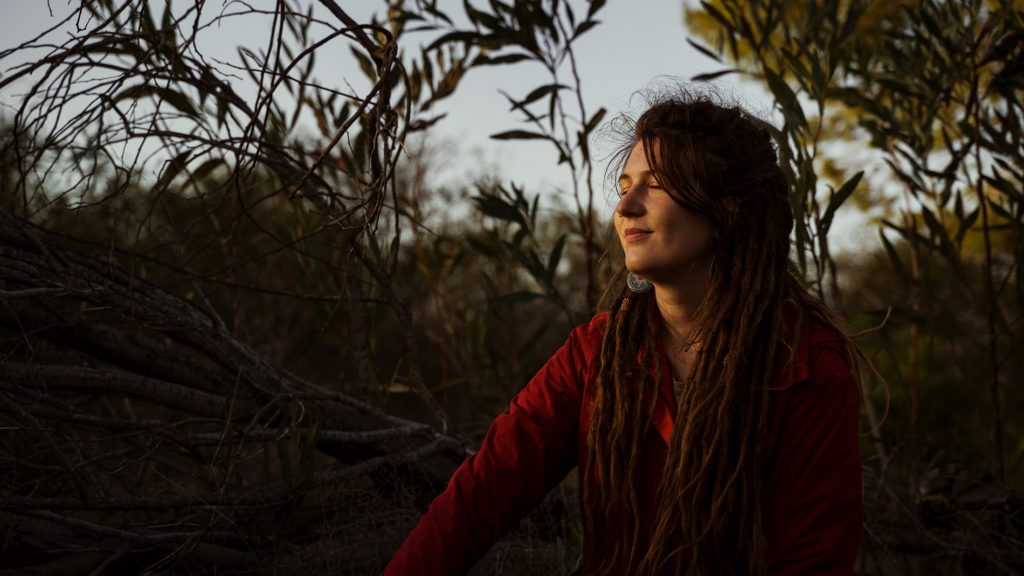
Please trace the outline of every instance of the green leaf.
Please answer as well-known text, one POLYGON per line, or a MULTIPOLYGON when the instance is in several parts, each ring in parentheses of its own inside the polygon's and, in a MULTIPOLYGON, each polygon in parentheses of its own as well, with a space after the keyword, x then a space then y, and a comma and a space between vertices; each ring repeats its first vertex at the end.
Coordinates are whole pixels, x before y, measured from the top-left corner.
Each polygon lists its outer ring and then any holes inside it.
POLYGON ((889 258, 893 268, 901 278, 906 278, 905 268, 895 248, 886 236, 883 230, 879 229, 879 235, 884 248, 889 258))
POLYGON ((176 176, 182 172, 187 165, 189 159, 192 153, 191 151, 186 151, 179 154, 173 158, 165 162, 163 171, 155 184, 153 188, 159 191, 165 189, 176 176))
POLYGON ((712 59, 717 62, 721 63, 721 58, 713 52, 708 48, 698 44, 691 39, 687 38, 687 42, 694 48, 706 56, 712 59))
POLYGON ((724 29, 729 30, 735 29, 734 23, 710 3, 705 0, 700 1, 701 6, 713 19, 717 20, 724 29))
POLYGON ((578 37, 585 33, 601 22, 597 20, 588 20, 583 22, 574 30, 572 38, 573 40, 578 37))
POLYGON ((214 169, 220 166, 227 166, 227 165, 223 158, 212 158, 204 162, 191 173, 192 177, 197 180, 200 180, 210 175, 214 169))
POLYGON ((433 2, 424 3, 421 7, 427 13, 433 16, 442 20, 449 25, 453 24, 452 20, 443 12, 436 8, 436 0, 433 2))
POLYGON ((137 100, 148 97, 153 97, 169 104, 179 111, 193 118, 200 118, 199 112, 189 99, 183 94, 164 87, 145 84, 141 84, 124 89, 113 97, 113 101, 116 102, 127 99, 137 100))
POLYGON ((446 97, 453 93, 457 87, 465 71, 461 60, 456 60, 451 68, 445 72, 434 91, 431 101, 438 100, 446 97))
MULTIPOLYGON (((534 196, 528 212, 530 225, 531 229, 536 229, 536 225, 540 194, 534 196)), ((521 204, 527 203, 525 196, 522 189, 516 188, 513 184, 513 187, 516 193, 517 201, 521 204)))
POLYGON ((482 54, 478 55, 473 61, 473 66, 500 65, 516 63, 524 60, 528 60, 532 58, 529 54, 513 53, 504 55, 492 57, 482 54))
POLYGON ((816 59, 806 49, 802 49, 799 54, 785 49, 782 53, 788 64, 787 69, 800 84, 803 89, 807 90, 808 86, 807 79, 813 75, 807 68, 804 60, 813 61, 816 59))
POLYGON ((975 223, 980 214, 980 208, 976 208, 960 220, 960 225, 954 238, 955 243, 959 246, 961 245, 966 234, 975 223))
POLYGON ((1004 194, 1008 199, 1019 202, 1024 200, 1024 196, 1018 186, 1002 176, 998 169, 993 168, 993 176, 984 175, 984 181, 1004 194))
POLYGON ((367 56, 359 49, 354 46, 350 47, 351 53, 355 56, 362 71, 371 82, 375 82, 378 80, 378 76, 376 67, 368 56, 367 56))
POLYGON ((200 117, 200 113, 193 104, 184 94, 164 88, 157 88, 157 93, 162 100, 172 105, 174 108, 190 117, 198 119, 200 117))
POLYGON ((143 28, 144 32, 152 33, 157 31, 148 3, 142 5, 141 12, 143 28))
POLYGON ((470 44, 477 44, 481 34, 471 31, 454 31, 446 34, 440 37, 426 47, 423 52, 428 52, 449 43, 460 42, 470 44))
POLYGON ((524 255, 525 257, 522 262, 530 273, 539 283, 543 285, 545 284, 546 272, 538 254, 535 250, 529 249, 524 255))
POLYGON ((432 86, 434 77, 433 70, 433 66, 432 59, 426 54, 424 54, 423 63, 423 74, 427 82, 428 86, 432 86))
POLYGON ((563 233, 557 241, 549 256, 547 266, 547 283, 550 284, 553 282, 556 269, 558 267, 567 237, 567 235, 563 233))
POLYGON ((604 117, 606 114, 606 109, 602 107, 596 112, 594 114, 586 124, 584 128, 584 132, 588 134, 594 130, 604 117))
POLYGON ((826 59, 819 57, 814 57, 818 55, 811 55, 810 59, 811 65, 811 72, 812 84, 815 90, 811 91, 815 99, 819 99, 826 87, 825 71, 822 69, 821 62, 826 59))
POLYGON ((767 81, 771 90, 783 113, 795 127, 805 127, 807 124, 803 111, 795 94, 782 77, 766 66, 764 72, 767 81))
POLYGON ((697 75, 691 78, 696 82, 705 82, 715 80, 715 79, 728 74, 737 72, 737 69, 726 69, 715 72, 707 73, 697 75))
POLYGON ((491 242, 484 242, 478 239, 468 236, 467 241, 472 248, 484 256, 492 260, 496 259, 501 256, 501 251, 491 242))
POLYGON ((172 31, 173 20, 173 16, 171 12, 171 3, 172 2, 168 1, 165 8, 161 21, 161 31, 167 32, 172 31))
POLYGON ((558 90, 564 89, 568 89, 568 86, 555 83, 541 86, 535 89, 522 101, 517 103, 516 107, 523 107, 542 98, 547 95, 557 93, 558 90))
POLYGON ((831 195, 830 199, 820 223, 821 233, 825 234, 829 229, 835 214, 839 207, 850 197, 864 175, 864 170, 857 173, 843 184, 838 191, 831 195))
POLYGON ((494 196, 488 195, 481 195, 472 198, 473 203, 478 210, 486 215, 500 220, 522 224, 525 226, 522 215, 516 207, 494 196))
MULTIPOLYGON (((467 0, 463 4, 466 15, 475 26, 485 28, 491 30, 502 30, 506 28, 503 21, 499 17, 477 9, 472 6, 467 0)), ((492 1, 492 9, 495 3, 492 1)))
POLYGON ((549 137, 543 134, 521 130, 511 130, 509 131, 503 132, 491 135, 490 138, 498 140, 519 140, 542 139, 550 139, 549 137))
POLYGON ((952 260, 956 252, 956 250, 949 237, 949 234, 942 222, 940 222, 933 212, 923 205, 921 211, 924 220, 932 235, 932 237, 936 239, 941 250, 946 257, 952 260))
MULTIPOLYGON (((1015 223, 1016 219, 1007 208, 1002 206, 995 201, 989 200, 988 203, 989 208, 999 216, 1008 220, 1015 223)), ((994 228, 990 223, 989 230, 994 228)))

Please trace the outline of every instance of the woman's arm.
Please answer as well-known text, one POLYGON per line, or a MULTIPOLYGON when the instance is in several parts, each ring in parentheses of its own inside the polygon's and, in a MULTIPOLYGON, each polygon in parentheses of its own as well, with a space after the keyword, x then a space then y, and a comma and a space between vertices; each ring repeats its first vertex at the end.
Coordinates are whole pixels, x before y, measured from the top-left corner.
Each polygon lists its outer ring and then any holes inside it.
POLYGON ((776 576, 805 574, 847 576, 853 574, 853 566, 859 547, 862 525, 861 461, 859 447, 859 393, 850 371, 850 364, 841 339, 812 326, 808 354, 810 378, 772 396, 773 407, 768 429, 778 430, 766 472, 764 499, 769 575, 776 576))
POLYGON ((593 340, 593 323, 575 329, 566 342, 512 401, 509 409, 492 423, 480 449, 457 469, 444 492, 434 500, 429 509, 384 571, 385 576, 413 574, 447 575, 464 574, 512 524, 527 512, 576 465, 580 403, 587 370, 585 346, 593 340))

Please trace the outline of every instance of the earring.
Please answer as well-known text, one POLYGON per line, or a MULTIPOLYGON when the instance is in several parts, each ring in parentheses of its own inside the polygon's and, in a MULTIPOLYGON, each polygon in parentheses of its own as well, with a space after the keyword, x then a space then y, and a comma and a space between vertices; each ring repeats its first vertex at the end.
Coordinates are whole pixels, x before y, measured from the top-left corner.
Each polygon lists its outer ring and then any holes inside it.
POLYGON ((650 281, 639 276, 632 272, 630 272, 627 277, 627 284, 630 290, 635 293, 642 293, 650 290, 653 285, 650 281))

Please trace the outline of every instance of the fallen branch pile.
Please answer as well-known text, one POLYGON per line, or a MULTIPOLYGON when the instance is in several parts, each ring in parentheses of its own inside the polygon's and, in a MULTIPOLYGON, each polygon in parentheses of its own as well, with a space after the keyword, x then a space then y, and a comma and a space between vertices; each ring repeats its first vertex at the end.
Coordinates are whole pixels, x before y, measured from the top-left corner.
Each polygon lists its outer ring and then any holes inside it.
POLYGON ((0 516, 4 526, 0 565, 25 573, 96 573, 114 562, 155 567, 177 564, 253 568, 282 555, 301 554, 301 536, 313 516, 329 514, 332 491, 342 483, 385 470, 406 469, 435 485, 443 482, 463 453, 461 442, 426 425, 396 418, 359 399, 320 387, 280 368, 234 338, 218 317, 101 259, 48 246, 9 215, 0 212, 0 325, 4 341, 0 370, 0 516))

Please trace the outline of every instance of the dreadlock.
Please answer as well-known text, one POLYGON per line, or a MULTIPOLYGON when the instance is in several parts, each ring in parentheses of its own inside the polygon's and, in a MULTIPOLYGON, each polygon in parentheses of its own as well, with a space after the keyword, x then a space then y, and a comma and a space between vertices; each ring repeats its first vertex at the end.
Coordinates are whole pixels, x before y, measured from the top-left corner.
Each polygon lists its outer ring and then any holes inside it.
POLYGON ((651 527, 641 526, 637 474, 662 376, 658 345, 661 321, 653 291, 635 295, 624 289, 614 299, 597 362, 596 387, 584 469, 584 519, 588 534, 605 535, 608 541, 591 542, 588 563, 600 573, 653 575, 673 571, 678 575, 763 574, 766 556, 761 500, 762 474, 759 458, 777 349, 796 344, 783 341, 786 309, 809 315, 828 327, 836 324, 829 310, 810 295, 789 269, 789 236, 793 223, 784 175, 778 165, 771 135, 764 125, 739 108, 721 106, 704 97, 683 94, 658 101, 634 122, 625 121, 631 142, 621 148, 614 164, 623 165, 634 144, 642 141, 649 165, 679 204, 708 217, 717 233, 708 291, 698 311, 691 340, 701 345, 677 401, 677 413, 651 527), (622 534, 609 535, 609 525, 622 525, 622 534))

